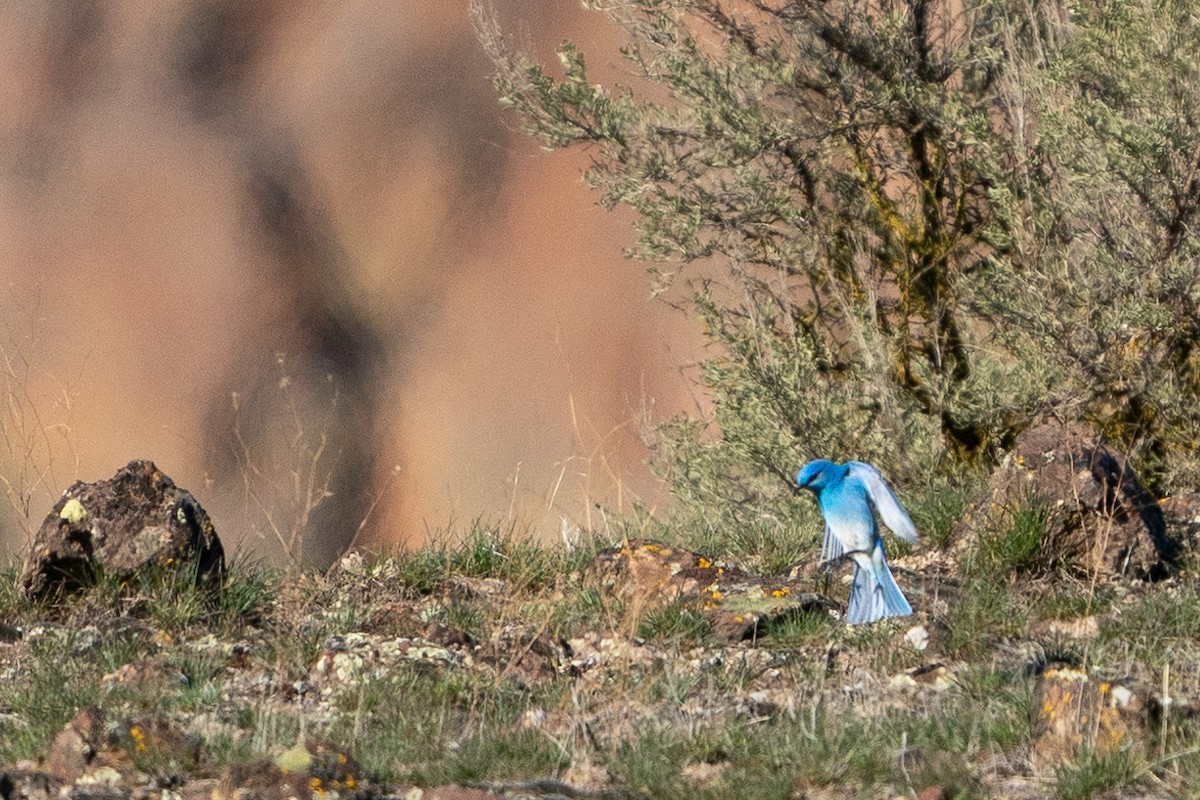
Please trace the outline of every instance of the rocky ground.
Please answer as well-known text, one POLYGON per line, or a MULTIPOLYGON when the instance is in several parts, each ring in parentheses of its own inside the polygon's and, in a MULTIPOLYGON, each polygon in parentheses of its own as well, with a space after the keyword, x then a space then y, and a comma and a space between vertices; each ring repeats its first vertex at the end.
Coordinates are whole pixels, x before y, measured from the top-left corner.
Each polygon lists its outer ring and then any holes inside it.
POLYGON ((349 554, 327 571, 274 572, 237 559, 217 570, 201 515, 146 462, 89 495, 73 486, 49 517, 25 564, 10 569, 0 591, 0 797, 504 797, 1057 798, 1184 796, 1200 775, 1195 719, 1200 695, 1200 590, 1189 555, 1200 504, 1185 496, 1146 509, 1121 462, 1076 429, 1021 448, 944 539, 892 558, 897 576, 917 611, 912 617, 860 627, 840 622, 846 570, 827 579, 811 560, 787 575, 760 576, 736 563, 662 540, 590 541, 569 552, 478 529, 453 542, 385 559, 349 554), (96 570, 58 569, 117 543, 97 493, 133 485, 142 493, 139 507, 159 520, 135 528, 148 562, 96 570), (155 538, 170 547, 189 541, 207 546, 206 570, 181 552, 150 554, 155 538), (1060 499, 1017 506, 1004 497, 1024 480, 1060 499), (1045 465, 1076 461, 1049 486, 1045 465), (56 574, 76 582, 55 590, 56 574))

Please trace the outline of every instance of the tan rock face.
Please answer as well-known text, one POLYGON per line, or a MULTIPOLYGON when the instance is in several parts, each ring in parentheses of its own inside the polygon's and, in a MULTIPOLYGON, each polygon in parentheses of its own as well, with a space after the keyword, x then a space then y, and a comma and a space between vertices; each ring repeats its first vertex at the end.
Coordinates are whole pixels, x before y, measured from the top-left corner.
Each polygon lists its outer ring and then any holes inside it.
POLYGON ((21 584, 26 596, 33 598, 75 589, 98 569, 110 575, 127 575, 152 565, 162 568, 195 568, 197 583, 217 583, 224 572, 224 549, 206 512, 190 493, 178 487, 150 461, 132 461, 111 479, 91 483, 75 482, 63 495, 40 526, 22 571, 21 584))

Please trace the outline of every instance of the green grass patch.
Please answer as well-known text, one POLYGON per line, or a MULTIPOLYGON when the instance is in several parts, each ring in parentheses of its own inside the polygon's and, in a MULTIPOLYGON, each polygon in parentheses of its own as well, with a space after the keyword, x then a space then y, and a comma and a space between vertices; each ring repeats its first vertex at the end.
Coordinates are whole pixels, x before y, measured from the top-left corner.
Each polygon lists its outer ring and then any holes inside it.
POLYGON ((1003 582, 1004 576, 979 576, 964 581, 960 594, 949 603, 945 621, 947 629, 946 652, 959 658, 978 659, 989 656, 997 643, 1007 638, 1020 635, 1026 627, 1027 619, 1023 601, 1009 592, 1003 582))
POLYGON ((1087 800, 1100 796, 1117 796, 1108 794, 1122 790, 1135 790, 1149 778, 1149 771, 1143 761, 1133 752, 1120 750, 1100 755, 1089 751, 1074 762, 1060 766, 1055 772, 1055 800, 1087 800))
MULTIPOLYGON (((475 676, 451 670, 400 670, 385 679, 366 681, 358 690, 344 693, 331 731, 339 740, 350 742, 358 760, 373 773, 386 779, 427 785, 518 779, 530 776, 555 776, 566 763, 563 751, 546 736, 520 724, 524 714, 542 697, 507 685, 482 682, 475 676)), ((552 703, 563 702, 552 693, 552 703)))
POLYGON ((1112 595, 1103 587, 1070 580, 1061 576, 1042 592, 1030 600, 1031 616, 1038 619, 1070 620, 1091 615, 1102 614, 1112 606, 1112 595))
POLYGON ((395 555, 400 574, 405 585, 420 593, 429 593, 452 576, 472 578, 494 578, 506 581, 514 591, 536 590, 550 585, 561 576, 590 561, 599 545, 590 539, 569 553, 561 546, 548 547, 537 544, 530 536, 521 535, 512 524, 504 528, 491 527, 477 519, 464 534, 458 535, 446 533, 433 537, 416 550, 395 555))
POLYGON ((922 545, 939 549, 945 548, 952 538, 954 527, 964 516, 972 500, 979 492, 983 482, 980 475, 970 474, 955 483, 943 476, 935 474, 930 477, 930 483, 918 491, 909 491, 904 498, 905 506, 922 539, 922 545))
POLYGON ((0 764, 12 764, 18 760, 35 757, 62 727, 82 708, 100 703, 104 693, 100 683, 103 675, 147 652, 150 646, 124 637, 102 638, 96 632, 57 627, 31 642, 29 657, 15 674, 0 682, 0 708, 12 709, 12 714, 0 716, 0 764))
POLYGON ((796 609, 760 625, 759 635, 768 637, 772 646, 793 647, 821 643, 830 637, 835 624, 824 610, 811 611, 796 609))
POLYGON ((1018 576, 1044 571, 1047 566, 1044 550, 1046 529, 1050 514, 1050 507, 1032 497, 1001 517, 1004 522, 994 530, 984 531, 979 539, 968 570, 970 575, 999 576, 1018 576))
POLYGON ((648 641, 695 645, 703 644, 711 639, 711 624, 690 603, 682 600, 677 600, 646 613, 639 622, 637 632, 639 638, 648 641))
POLYGON ((1200 647, 1200 588, 1194 580, 1151 585, 1146 589, 1146 594, 1124 608, 1119 615, 1109 615, 1101 619, 1100 632, 1097 643, 1108 648, 1115 648, 1157 670, 1183 654, 1195 654, 1200 647))

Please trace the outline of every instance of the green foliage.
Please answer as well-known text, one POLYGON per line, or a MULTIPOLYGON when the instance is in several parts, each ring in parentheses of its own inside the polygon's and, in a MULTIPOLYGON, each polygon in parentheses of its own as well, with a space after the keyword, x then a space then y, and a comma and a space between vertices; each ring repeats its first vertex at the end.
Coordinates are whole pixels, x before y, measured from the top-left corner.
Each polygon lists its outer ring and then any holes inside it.
POLYGON ((800 462, 815 456, 872 460, 901 484, 930 469, 952 475, 1048 412, 1094 419, 1151 474, 1158 489, 1194 476, 1200 409, 1192 400, 1200 386, 1200 248, 1194 232, 1200 194, 1200 74, 1200 20, 1185 0, 1107 0, 1082 8, 1052 0, 882 3, 878 0, 726 4, 705 0, 634 0, 595 6, 625 29, 629 86, 595 84, 578 49, 564 45, 557 75, 511 45, 489 12, 475 6, 476 30, 494 64, 498 94, 547 147, 587 146, 593 160, 586 176, 606 207, 625 205, 637 213, 638 241, 630 255, 650 261, 655 290, 691 311, 715 346, 701 373, 713 401, 712 419, 677 419, 660 429, 661 466, 684 505, 727 531, 767 514, 785 532, 804 528, 803 514, 788 501, 787 482, 800 462))
POLYGON ((102 695, 101 676, 145 653, 150 647, 123 637, 114 637, 101 641, 97 633, 61 628, 33 643, 28 663, 16 674, 0 682, 0 708, 20 710, 20 715, 0 716, 0 764, 11 764, 21 759, 33 757, 80 709, 97 703, 102 695))
POLYGON ((32 604, 25 598, 20 589, 18 568, 12 563, 0 567, 0 620, 14 620, 19 619, 21 614, 31 608, 32 604))
POLYGON ((769 637, 774 645, 782 647, 801 645, 824 641, 830 634, 831 622, 827 613, 798 610, 788 614, 761 627, 761 633, 769 637))
MULTIPOLYGON (((116 727, 132 715, 163 717, 201 738, 206 758, 185 780, 217 774, 227 765, 271 759, 307 735, 345 746, 376 780, 423 785, 563 780, 578 786, 572 771, 588 764, 611 778, 598 794, 674 798, 784 798, 827 795, 873 797, 912 796, 939 785, 946 796, 985 798, 1019 791, 1068 798, 1124 795, 1148 785, 1162 796, 1184 796, 1200 774, 1195 722, 1180 703, 1132 734, 1117 753, 1082 753, 1074 762, 1045 770, 1031 766, 1027 754, 1045 727, 1031 658, 1068 661, 1096 676, 1145 674, 1130 685, 1140 694, 1161 684, 1167 696, 1186 697, 1200 679, 1200 587, 1188 579, 1094 587, 1084 582, 1010 581, 981 572, 938 586, 948 612, 928 627, 937 634, 928 651, 915 652, 900 635, 908 623, 861 626, 831 625, 826 615, 798 613, 778 622, 752 646, 716 644, 681 603, 643 621, 644 642, 632 642, 606 615, 603 593, 577 583, 570 557, 559 555, 554 580, 533 581, 506 594, 460 602, 413 594, 394 558, 325 573, 250 573, 262 582, 254 627, 210 613, 196 623, 169 613, 177 626, 168 638, 143 606, 143 589, 105 598, 102 588, 49 605, 30 604, 0 592, 4 621, 25 631, 17 642, 0 644, 0 765, 39 757, 79 709, 98 705, 116 727), (524 676, 492 664, 477 648, 450 646, 459 659, 382 661, 379 645, 412 635, 398 632, 438 609, 483 641, 513 624, 581 637, 581 669, 524 676), (313 668, 331 635, 377 637, 354 676, 320 678, 313 668), (103 677, 126 664, 152 662, 183 673, 187 680, 109 682, 103 677), (951 683, 944 688, 888 686, 890 678, 930 662, 942 665, 951 683), (1083 639, 1044 630, 1047 618, 1070 620, 1084 614, 1097 614, 1098 633, 1083 639), (290 688, 307 683, 323 702, 300 702, 290 688), (247 644, 246 664, 235 667, 230 646, 247 644), (146 622, 128 625, 131 609, 146 622)), ((465 553, 446 548, 444 558, 491 576, 528 574, 464 541, 465 553)), ((136 755, 137 766, 165 784, 185 769, 177 751, 136 755)), ((168 600, 177 587, 150 586, 168 600)))
POLYGON ((1070 580, 1068 575, 1055 576, 1051 590, 1035 599, 1033 603, 1033 614, 1039 618, 1068 620, 1105 612, 1112 604, 1111 594, 1099 587, 1085 583, 1070 580))
POLYGON ((216 598, 216 613, 224 624, 255 623, 270 604, 278 575, 261 562, 248 555, 237 554, 227 563, 225 581, 216 598))
POLYGON ((188 627, 202 624, 234 628, 254 620, 269 603, 272 573, 259 563, 246 557, 239 557, 227 566, 223 581, 219 587, 202 585, 197 582, 198 562, 161 565, 149 564, 130 575, 109 574, 96 569, 81 596, 67 601, 64 608, 71 608, 77 614, 91 608, 102 608, 118 613, 146 619, 166 631, 176 633, 188 627))

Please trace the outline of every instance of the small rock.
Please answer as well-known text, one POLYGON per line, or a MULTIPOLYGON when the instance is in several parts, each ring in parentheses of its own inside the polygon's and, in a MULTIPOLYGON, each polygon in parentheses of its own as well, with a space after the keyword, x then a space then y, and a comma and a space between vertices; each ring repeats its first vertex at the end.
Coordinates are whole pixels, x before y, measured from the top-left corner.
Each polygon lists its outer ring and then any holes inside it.
POLYGON ((541 682, 555 677, 568 669, 573 655, 570 645, 564 640, 551 636, 531 625, 509 625, 495 631, 490 639, 479 648, 476 655, 481 662, 492 665, 500 677, 508 678, 525 687, 531 687, 541 682))
POLYGON ((1100 632, 1099 619, 1094 614, 1085 617, 1069 620, 1052 620, 1047 624, 1047 629, 1050 634, 1067 638, 1087 640, 1096 638, 1100 632))
POLYGON ((928 647, 930 639, 929 633, 924 625, 919 625, 909 629, 905 635, 906 641, 918 652, 924 651, 928 647))
POLYGON ((43 761, 42 768, 46 773, 65 782, 73 783, 87 770, 104 744, 105 730, 105 715, 101 709, 93 707, 79 712, 55 737, 43 761))
POLYGON ((103 676, 101 680, 105 687, 110 690, 118 686, 137 686, 142 687, 153 686, 165 688, 170 685, 180 686, 187 684, 187 677, 177 668, 165 662, 148 657, 144 657, 132 662, 128 663, 103 676))
POLYGON ((953 674, 944 664, 928 664, 893 676, 889 682, 892 687, 899 688, 918 688, 925 685, 936 691, 945 691, 955 685, 953 674))
POLYGON ((602 765, 595 764, 586 759, 581 761, 572 763, 562 776, 565 782, 584 791, 593 791, 606 788, 612 784, 612 778, 607 768, 602 765))

